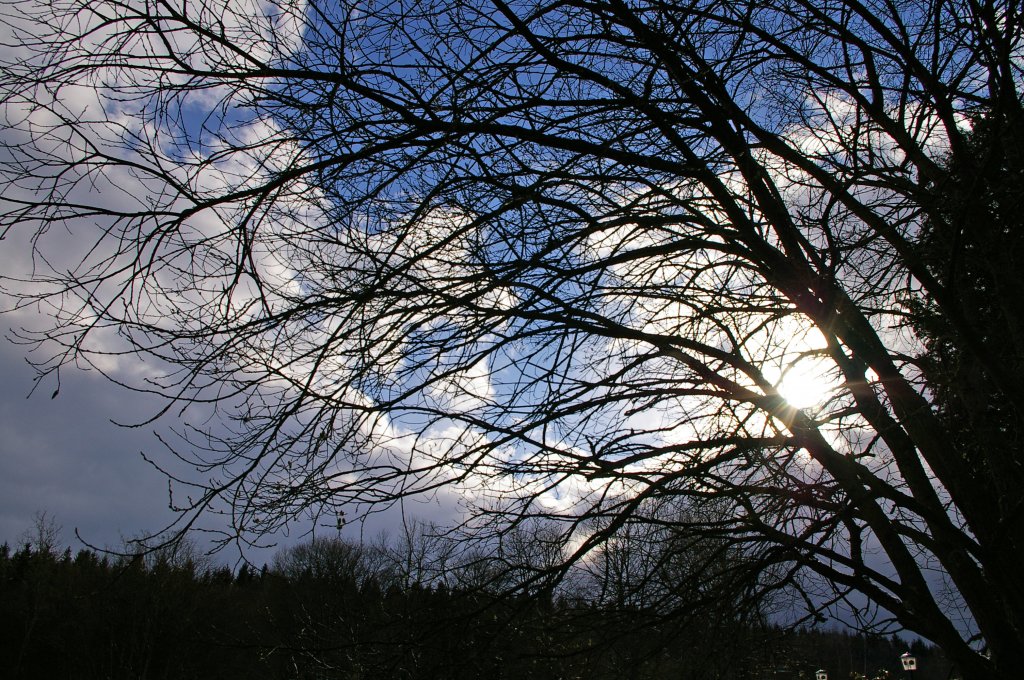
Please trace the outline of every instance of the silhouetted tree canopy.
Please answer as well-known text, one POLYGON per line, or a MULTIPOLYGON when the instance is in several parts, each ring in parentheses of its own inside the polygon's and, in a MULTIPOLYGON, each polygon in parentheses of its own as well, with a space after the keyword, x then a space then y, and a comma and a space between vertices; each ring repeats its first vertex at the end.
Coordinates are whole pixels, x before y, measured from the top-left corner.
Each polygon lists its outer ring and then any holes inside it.
MULTIPOLYGON (((510 600, 476 590, 401 584, 380 551, 403 552, 403 539, 362 545, 336 538, 319 538, 281 550, 270 569, 204 567, 171 554, 113 557, 82 549, 75 556, 32 542, 12 551, 5 542, 0 548, 0 643, 5 678, 75 677, 84 679, 189 678, 330 678, 433 679, 520 678, 675 679, 766 677, 793 680, 823 667, 840 677, 865 668, 872 678, 894 668, 908 643, 895 639, 806 631, 791 634, 773 627, 743 625, 734 620, 705 618, 702 629, 651 618, 642 610, 562 601, 539 606, 535 600, 510 600), (310 555, 316 555, 320 570, 308 570, 310 555), (385 591, 370 584, 388 584, 385 591)), ((943 680, 947 666, 937 650, 918 643, 912 648, 922 664, 919 680, 943 680)))
MULTIPOLYGON (((957 293, 958 312, 970 321, 970 330, 991 356, 1000 357, 998 366, 980 362, 974 354, 964 349, 968 342, 927 295, 917 299, 913 321, 926 349, 919 359, 936 410, 958 446, 972 476, 993 484, 1013 483, 1018 465, 1012 458, 989 455, 989 450, 1019 450, 1022 433, 1018 406, 1000 385, 1004 377, 991 371, 1020 376, 1024 357, 1024 327, 1018 302, 1024 294, 1024 281, 1018 264, 1024 254, 1024 231, 1020 230, 1024 199, 1024 133, 1018 111, 1006 116, 989 116, 975 120, 963 154, 949 158, 949 177, 933 189, 934 212, 921 233, 919 251, 931 274, 957 293)), ((999 533, 1002 541, 1020 540, 1007 529, 1022 517, 1024 499, 1014 500, 1008 488, 1000 494, 1005 504, 980 530, 999 533)))

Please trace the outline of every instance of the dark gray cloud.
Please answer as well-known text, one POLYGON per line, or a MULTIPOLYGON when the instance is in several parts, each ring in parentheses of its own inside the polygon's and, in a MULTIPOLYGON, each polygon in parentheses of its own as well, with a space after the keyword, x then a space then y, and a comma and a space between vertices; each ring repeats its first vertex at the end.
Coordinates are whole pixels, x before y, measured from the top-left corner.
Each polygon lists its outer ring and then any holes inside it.
POLYGON ((136 422, 155 412, 157 404, 125 391, 96 373, 72 369, 62 372, 59 396, 50 398, 56 384, 48 381, 29 398, 34 371, 25 361, 27 348, 4 341, 0 342, 0 533, 0 539, 12 542, 33 525, 35 512, 45 511, 64 527, 62 538, 66 544, 75 544, 74 529, 93 545, 117 547, 124 538, 159 529, 174 517, 167 507, 167 485, 165 477, 143 460, 139 452, 159 448, 151 426, 132 430, 112 424, 111 420, 136 422))
MULTIPOLYGON (((158 531, 175 519, 168 506, 167 478, 143 459, 143 451, 163 465, 173 461, 154 433, 166 433, 179 422, 171 415, 141 428, 125 428, 110 421, 138 423, 158 412, 159 402, 131 392, 110 382, 97 372, 69 368, 61 372, 59 396, 50 399, 56 385, 52 379, 45 382, 29 397, 35 372, 26 362, 27 348, 0 339, 0 541, 14 542, 31 530, 38 512, 45 512, 62 526, 62 545, 80 546, 75 531, 92 546, 119 548, 126 539, 158 531)), ((445 493, 431 499, 410 500, 385 512, 373 514, 361 523, 352 511, 345 532, 353 538, 371 538, 381 531, 396 535, 412 518, 443 523, 454 520, 456 501, 445 493)), ((266 542, 279 545, 293 543, 307 538, 311 524, 299 522, 288 532, 266 542)), ((245 550, 246 557, 258 563, 269 560, 276 547, 245 550)), ((226 525, 219 516, 204 517, 205 527, 217 529, 226 525)), ((6 331, 14 319, 0 315, 0 323, 6 331)), ((239 555, 231 550, 221 556, 230 562, 239 555)), ((190 470, 175 470, 188 479, 190 470)), ((204 546, 204 534, 196 538, 204 546)), ((316 531, 330 530, 323 524, 316 531)))

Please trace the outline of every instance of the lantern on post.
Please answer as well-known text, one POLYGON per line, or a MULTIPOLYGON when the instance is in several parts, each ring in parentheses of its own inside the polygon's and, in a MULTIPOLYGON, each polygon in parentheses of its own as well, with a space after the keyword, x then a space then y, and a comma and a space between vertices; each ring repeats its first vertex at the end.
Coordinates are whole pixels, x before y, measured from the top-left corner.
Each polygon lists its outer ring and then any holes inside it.
POLYGON ((900 660, 902 665, 902 669, 910 674, 911 679, 914 673, 917 669, 917 661, 915 656, 914 656, 908 651, 901 655, 900 660))

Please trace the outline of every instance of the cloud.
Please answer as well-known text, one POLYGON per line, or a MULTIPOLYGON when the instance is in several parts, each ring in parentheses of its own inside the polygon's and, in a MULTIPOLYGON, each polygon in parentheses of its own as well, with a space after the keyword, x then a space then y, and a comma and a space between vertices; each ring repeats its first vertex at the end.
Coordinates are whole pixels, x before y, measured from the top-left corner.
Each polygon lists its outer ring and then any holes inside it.
POLYGON ((155 413, 157 403, 127 394, 97 374, 76 370, 61 372, 59 396, 47 399, 55 386, 51 380, 28 400, 34 373, 24 360, 24 347, 1 342, 0 347, 0 445, 0 540, 12 541, 32 525, 34 512, 47 511, 65 528, 64 543, 74 545, 73 532, 76 528, 84 540, 99 546, 119 547, 123 538, 159 529, 173 518, 167 507, 167 480, 142 459, 139 452, 159 446, 149 428, 124 429, 109 421, 140 421, 155 413))
MULTIPOLYGON (((91 250, 102 234, 92 215, 81 219, 18 225, 7 233, 0 254, 5 288, 23 296, 21 304, 6 296, 0 302, 8 311, 0 320, 6 328, 33 330, 42 341, 35 358, 59 352, 70 337, 52 335, 55 317, 77 331, 93 325, 80 358, 59 371, 59 396, 46 399, 58 387, 55 373, 26 401, 34 373, 23 361, 30 345, 0 345, 0 434, 0 539, 13 539, 28 527, 36 510, 48 510, 69 532, 77 526, 87 541, 116 547, 123 537, 158 530, 174 518, 167 508, 167 479, 138 454, 163 448, 151 431, 180 424, 172 414, 149 427, 122 429, 109 421, 141 423, 157 413, 166 402, 124 390, 88 368, 98 368, 109 377, 143 387, 162 374, 160 362, 122 353, 131 347, 92 305, 128 280, 121 275, 92 290, 66 290, 57 277, 68 270, 109 271, 145 254, 126 249, 116 229, 107 233, 100 248, 91 250), (32 226, 41 227, 43 259, 32 255, 32 226)), ((21 98, 8 89, 2 113, 4 153, 21 152, 45 175, 50 161, 82 160, 92 143, 115 156, 113 164, 84 166, 65 176, 58 190, 69 200, 127 214, 163 199, 153 176, 119 167, 117 157, 138 159, 139 148, 151 154, 148 161, 178 181, 191 182, 199 196, 264 177, 272 166, 295 161, 295 146, 275 145, 271 157, 240 153, 220 157, 215 144, 186 164, 173 140, 177 124, 194 125, 223 102, 226 88, 198 90, 193 97, 177 101, 185 118, 166 117, 163 129, 149 107, 169 104, 158 95, 131 97, 156 83, 131 79, 129 70, 103 69, 92 79, 68 80, 57 97, 39 88, 24 90, 21 98)), ((246 48, 242 53, 219 54, 216 47, 191 51, 196 66, 217 58, 241 68, 249 58, 282 59, 301 47, 305 2, 239 0, 220 5, 214 17, 211 4, 190 2, 176 6, 187 15, 209 19, 246 48)), ((3 10, 2 60, 15 62, 36 54, 21 66, 41 67, 68 36, 63 22, 97 22, 108 9, 129 24, 138 2, 119 7, 91 2, 75 14, 45 21, 39 15, 49 10, 41 3, 24 2, 3 10)), ((157 288, 173 297, 180 258, 167 257, 143 286, 132 286, 109 311, 143 324, 181 323, 157 288)), ((125 43, 118 42, 113 23, 92 32, 78 45, 63 43, 65 64, 85 64, 104 58, 152 61, 164 52, 148 31, 125 43)), ((208 259, 190 264, 208 267, 205 291, 178 291, 179 295, 217 292, 217 248, 231 248, 231 235, 221 214, 209 210, 181 225, 179 254, 186 254, 187 241, 206 243, 208 259)), ((287 266, 275 234, 268 233, 254 244, 252 261, 263 284, 263 297, 295 292, 295 272, 287 266)), ((35 201, 35 185, 25 180, 5 186, 2 210, 18 210, 11 200, 35 201)), ((233 135, 275 135, 271 122, 234 120, 233 135)), ((258 293, 244 280, 232 302, 242 310, 258 293)), ((174 40, 196 40, 196 34, 178 30, 167 34, 174 40)), ((173 458, 156 456, 175 471, 173 458)))

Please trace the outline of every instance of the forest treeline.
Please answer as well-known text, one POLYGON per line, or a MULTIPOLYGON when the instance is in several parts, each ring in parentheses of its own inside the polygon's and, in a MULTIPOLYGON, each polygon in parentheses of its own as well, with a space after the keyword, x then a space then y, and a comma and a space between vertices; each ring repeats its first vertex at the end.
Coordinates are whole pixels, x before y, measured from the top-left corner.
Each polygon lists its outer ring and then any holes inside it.
MULTIPOLYGON (((218 566, 189 545, 144 554, 110 555, 87 549, 62 551, 46 541, 0 546, 0 644, 8 678, 103 678, 107 679, 274 678, 530 679, 695 678, 811 678, 819 667, 827 670, 830 678, 897 677, 898 656, 909 647, 900 638, 805 630, 787 632, 772 626, 714 617, 673 617, 577 596, 498 597, 494 570, 482 559, 453 582, 428 576, 413 551, 384 540, 365 546, 338 537, 312 541, 282 550, 270 565, 218 566)), ((948 678, 949 669, 936 650, 916 642, 911 647, 922 667, 914 680, 948 678)))

